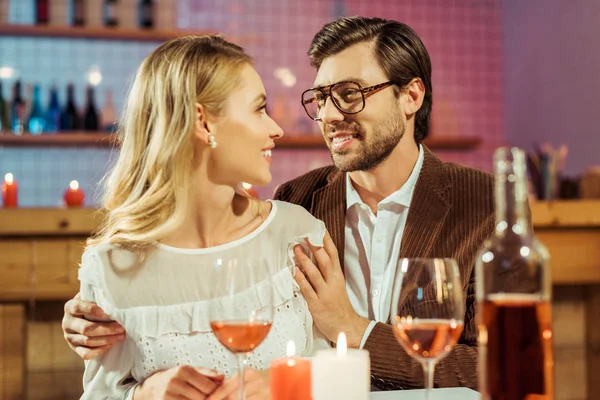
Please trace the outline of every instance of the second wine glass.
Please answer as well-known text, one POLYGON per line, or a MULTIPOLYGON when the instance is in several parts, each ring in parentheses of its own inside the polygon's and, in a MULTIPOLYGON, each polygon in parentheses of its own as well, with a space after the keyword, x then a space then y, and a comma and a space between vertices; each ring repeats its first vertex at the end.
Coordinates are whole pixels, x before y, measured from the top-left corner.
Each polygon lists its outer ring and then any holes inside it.
POLYGON ((396 271, 391 294, 390 318, 396 338, 405 351, 413 358, 422 364, 425 376, 426 399, 428 399, 433 385, 434 370, 436 363, 450 352, 462 333, 465 310, 459 271, 455 261, 451 259, 405 259, 400 260, 396 271))
POLYGON ((238 394, 238 400, 244 400, 244 369, 246 357, 264 341, 270 330, 273 320, 273 288, 271 271, 265 259, 255 258, 232 257, 217 259, 214 263, 210 278, 211 286, 210 327, 220 343, 237 357, 238 365, 239 382, 238 394))

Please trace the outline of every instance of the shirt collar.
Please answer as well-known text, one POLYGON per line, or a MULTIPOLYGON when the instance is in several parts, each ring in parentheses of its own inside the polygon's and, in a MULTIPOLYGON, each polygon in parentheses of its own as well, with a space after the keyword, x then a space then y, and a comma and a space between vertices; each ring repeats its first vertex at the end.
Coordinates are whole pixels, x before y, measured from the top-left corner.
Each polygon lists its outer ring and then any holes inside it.
MULTIPOLYGON (((415 165, 409 177, 402 187, 385 198, 378 204, 398 204, 409 208, 416 184, 423 164, 424 154, 421 144, 419 144, 419 154, 415 165)), ((356 204, 364 204, 358 193, 352 184, 349 174, 346 172, 346 208, 349 209, 356 204)))

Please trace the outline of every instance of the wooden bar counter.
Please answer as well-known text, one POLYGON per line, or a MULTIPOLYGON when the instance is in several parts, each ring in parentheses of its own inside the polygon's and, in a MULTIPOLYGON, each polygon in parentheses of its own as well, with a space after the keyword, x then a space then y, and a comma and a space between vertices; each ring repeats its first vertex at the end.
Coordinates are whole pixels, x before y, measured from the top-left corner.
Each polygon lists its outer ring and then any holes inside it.
MULTIPOLYGON (((86 239, 98 225, 101 215, 94 209, 22 209, 0 209, 0 400, 77 399, 81 392, 81 372, 84 365, 65 343, 60 330, 63 303, 78 291, 77 269, 86 239)), ((582 200, 531 204, 534 227, 539 239, 550 249, 554 290, 554 340, 556 364, 556 399, 574 400, 593 399, 592 394, 600 392, 600 337, 600 201, 582 200)))

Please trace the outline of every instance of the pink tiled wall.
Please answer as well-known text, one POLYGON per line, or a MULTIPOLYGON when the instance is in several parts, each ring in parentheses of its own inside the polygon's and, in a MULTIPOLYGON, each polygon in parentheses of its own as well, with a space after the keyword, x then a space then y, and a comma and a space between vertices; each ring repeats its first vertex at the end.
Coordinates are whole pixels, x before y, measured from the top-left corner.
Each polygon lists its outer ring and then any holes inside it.
MULTIPOLYGON (((501 2, 497 0, 344 0, 268 0, 238 1, 186 0, 179 3, 178 23, 180 27, 222 31, 234 40, 238 37, 251 36, 254 40, 241 43, 255 58, 258 71, 263 77, 270 99, 282 99, 287 116, 276 115, 287 133, 292 134, 311 129, 311 121, 304 116, 299 101, 300 92, 312 84, 316 72, 309 66, 306 53, 313 35, 326 23, 339 14, 375 16, 402 21, 414 28, 423 40, 433 60, 434 126, 431 135, 480 135, 485 141, 477 151, 439 153, 443 159, 490 170, 492 150, 503 143, 503 127, 501 2), (288 68, 297 78, 297 84, 289 89, 276 76, 277 68, 288 68)), ((265 195, 270 195, 274 186, 314 167, 330 163, 327 151, 278 151, 274 158, 274 183, 261 191, 265 195)))
MULTIPOLYGON (((439 152, 441 158, 490 170, 492 150, 503 142, 502 50, 501 0, 207 0, 173 0, 177 13, 178 28, 218 31, 244 46, 256 58, 256 67, 263 78, 269 95, 271 112, 288 134, 315 134, 315 126, 304 115, 299 102, 300 92, 312 84, 315 72, 308 64, 306 52, 314 33, 337 15, 355 15, 378 16, 403 21, 412 26, 422 38, 431 55, 433 67, 434 105, 434 126, 431 135, 478 135, 484 139, 482 146, 474 152, 439 152), (295 85, 288 87, 282 84, 280 69, 287 69, 296 79, 295 85)), ((56 82, 63 88, 68 81, 78 84, 78 99, 82 99, 85 72, 93 65, 101 67, 104 78, 98 91, 98 104, 103 104, 103 94, 107 88, 120 96, 129 85, 130 79, 140 61, 156 44, 130 42, 0 37, 0 66, 11 66, 20 71, 23 81, 41 83, 44 102, 51 83, 56 82)), ((108 164, 109 151, 93 149, 16 149, 0 147, 0 176, 10 171, 20 178, 23 206, 56 205, 63 190, 71 179, 79 179, 88 193, 95 193, 96 183, 108 164)), ((263 197, 271 196, 275 186, 313 168, 330 164, 327 150, 279 150, 274 154, 273 181, 268 187, 258 189, 263 197)), ((0 0, 0 4, 17 23, 28 23, 30 2, 19 0, 0 0)), ((123 7, 136 0, 119 0, 123 7)), ((6 80, 4 90, 6 97, 11 80, 6 80)), ((89 197, 88 204, 95 203, 95 198, 89 197)))

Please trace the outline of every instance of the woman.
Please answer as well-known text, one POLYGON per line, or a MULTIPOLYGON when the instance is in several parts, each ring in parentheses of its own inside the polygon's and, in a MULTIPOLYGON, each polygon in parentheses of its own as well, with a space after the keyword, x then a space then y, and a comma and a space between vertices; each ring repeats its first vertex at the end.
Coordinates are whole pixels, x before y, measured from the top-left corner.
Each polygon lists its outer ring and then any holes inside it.
MULTIPOLYGON (((235 391, 235 359, 217 341, 210 329, 206 313, 211 299, 207 297, 210 290, 206 277, 215 257, 225 255, 268 255, 271 266, 283 271, 294 270, 290 247, 307 239, 313 244, 322 245, 326 231, 323 223, 298 206, 280 202, 261 202, 237 192, 240 181, 262 186, 270 182, 271 150, 282 133, 280 128, 266 113, 266 93, 260 77, 252 66, 250 57, 239 47, 215 36, 177 38, 161 45, 144 60, 137 73, 128 101, 120 132, 121 146, 119 157, 106 180, 104 204, 106 218, 99 234, 89 240, 80 268, 81 298, 98 304, 110 318, 124 327, 128 337, 100 357, 86 362, 83 399, 136 399, 172 398, 181 399, 223 399, 235 391)), ((278 311, 271 333, 248 362, 256 370, 266 370, 272 359, 284 355, 287 341, 293 339, 304 356, 329 345, 314 328, 308 308, 290 271, 274 303, 278 311)), ((247 399, 268 397, 263 373, 250 371, 247 378, 256 382, 247 386, 247 399)))

